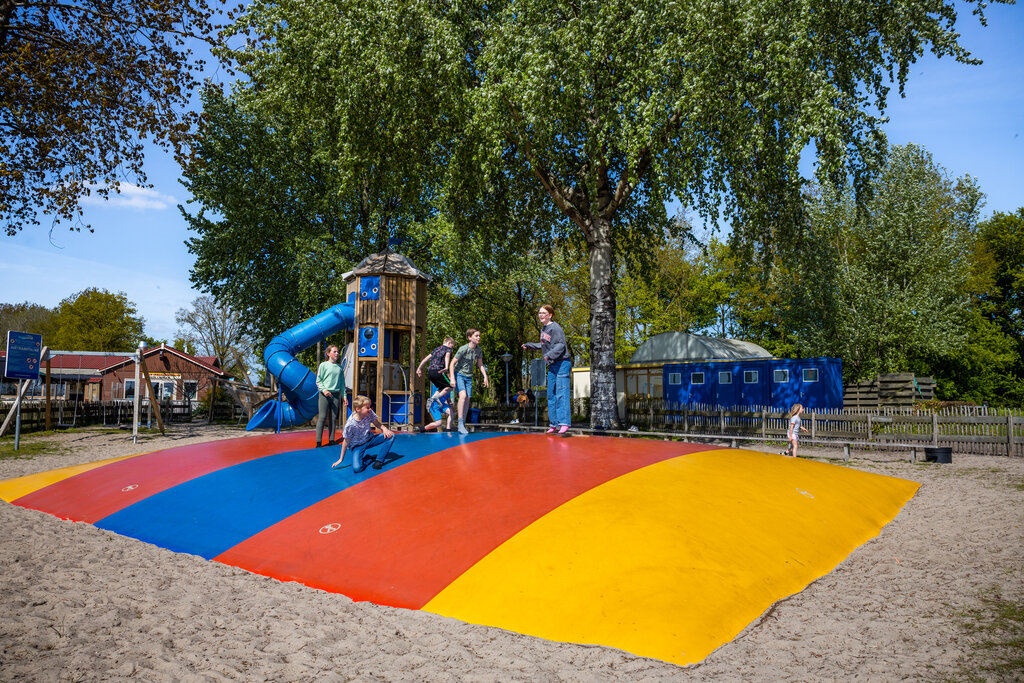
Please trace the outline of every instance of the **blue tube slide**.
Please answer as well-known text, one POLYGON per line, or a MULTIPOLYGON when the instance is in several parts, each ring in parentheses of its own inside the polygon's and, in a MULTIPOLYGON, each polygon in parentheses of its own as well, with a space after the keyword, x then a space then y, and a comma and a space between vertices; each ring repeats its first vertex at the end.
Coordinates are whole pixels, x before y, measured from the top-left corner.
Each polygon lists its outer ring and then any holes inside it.
POLYGON ((316 384, 316 374, 295 358, 296 354, 337 332, 354 326, 354 303, 340 303, 297 325, 272 339, 265 349, 264 355, 267 371, 277 379, 287 402, 269 401, 260 408, 247 424, 246 431, 260 428, 276 428, 280 422, 281 428, 304 424, 318 414, 318 390, 316 384))

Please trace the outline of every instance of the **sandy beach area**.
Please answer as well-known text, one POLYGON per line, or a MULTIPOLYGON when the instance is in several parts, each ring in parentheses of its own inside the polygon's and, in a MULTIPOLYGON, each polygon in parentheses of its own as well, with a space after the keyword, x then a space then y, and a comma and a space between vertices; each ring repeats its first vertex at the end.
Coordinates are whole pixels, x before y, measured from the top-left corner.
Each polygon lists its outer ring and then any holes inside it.
MULTIPOLYGON (((220 681, 615 681, 1024 680, 1021 613, 1024 608, 1024 459, 954 454, 952 464, 910 463, 897 454, 857 454, 845 465, 837 452, 809 449, 801 455, 832 459, 837 464, 921 482, 922 486, 894 521, 830 572, 799 593, 782 600, 702 662, 685 668, 604 647, 559 643, 425 613, 377 606, 156 547, 81 523, 65 521, 0 501, 0 681, 220 681)), ((23 445, 39 438, 58 443, 58 453, 0 460, 0 480, 71 465, 205 441, 245 436, 239 428, 176 426, 165 436, 145 436, 133 445, 130 434, 86 431, 21 439, 23 445)))

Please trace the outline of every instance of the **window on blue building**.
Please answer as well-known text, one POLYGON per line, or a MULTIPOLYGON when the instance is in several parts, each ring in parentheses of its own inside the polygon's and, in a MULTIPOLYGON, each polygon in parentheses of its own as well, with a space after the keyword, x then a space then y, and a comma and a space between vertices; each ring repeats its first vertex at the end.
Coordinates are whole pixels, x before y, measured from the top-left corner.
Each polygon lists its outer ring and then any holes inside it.
POLYGON ((773 375, 774 382, 779 383, 787 383, 790 381, 788 369, 775 369, 773 375))
POLYGON ((802 376, 803 382, 818 382, 818 368, 806 368, 802 370, 802 376))
POLYGON ((759 379, 759 374, 757 370, 745 370, 744 373, 744 384, 754 384, 758 383, 759 379))
POLYGON ((718 378, 719 384, 732 384, 732 371, 724 371, 719 373, 718 378))
POLYGON ((681 385, 681 373, 669 373, 669 385, 681 385))
POLYGON ((690 381, 691 385, 703 385, 705 382, 705 373, 701 372, 692 372, 691 375, 691 379, 690 381))

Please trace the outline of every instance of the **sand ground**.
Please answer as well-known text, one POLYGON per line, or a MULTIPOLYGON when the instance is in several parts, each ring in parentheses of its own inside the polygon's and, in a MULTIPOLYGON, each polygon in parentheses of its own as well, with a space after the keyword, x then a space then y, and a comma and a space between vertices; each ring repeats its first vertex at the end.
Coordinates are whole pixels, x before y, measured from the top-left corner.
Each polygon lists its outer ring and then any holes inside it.
MULTIPOLYGON (((603 647, 558 643, 424 613, 376 606, 178 553, 0 501, 0 680, 55 681, 104 680, 189 681, 203 680, 282 681, 570 681, 976 680, 1024 680, 1021 669, 993 668, 1007 652, 980 646, 993 632, 970 627, 975 610, 984 622, 993 598, 1024 605, 1024 459, 954 454, 954 464, 911 464, 892 455, 860 457, 844 465, 921 482, 920 491, 882 532, 802 592, 781 601, 701 663, 685 668, 603 647)), ((60 442, 63 453, 0 461, 0 479, 123 455, 243 435, 238 429, 194 425, 176 428, 166 436, 146 436, 133 445, 130 435, 87 431, 46 437, 60 442)), ((807 450, 807 456, 839 458, 839 453, 807 450)))

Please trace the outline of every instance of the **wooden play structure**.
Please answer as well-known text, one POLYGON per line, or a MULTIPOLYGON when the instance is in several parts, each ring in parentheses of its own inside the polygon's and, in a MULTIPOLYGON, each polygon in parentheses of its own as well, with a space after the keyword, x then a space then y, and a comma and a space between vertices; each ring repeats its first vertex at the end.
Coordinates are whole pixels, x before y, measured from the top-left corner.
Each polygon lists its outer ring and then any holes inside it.
POLYGON ((368 395, 381 419, 394 427, 408 429, 422 422, 422 380, 415 373, 419 357, 426 352, 426 286, 431 279, 415 267, 408 258, 388 250, 367 257, 343 277, 347 285, 346 298, 355 305, 355 320, 352 332, 352 342, 347 349, 347 385, 354 394, 368 395))

